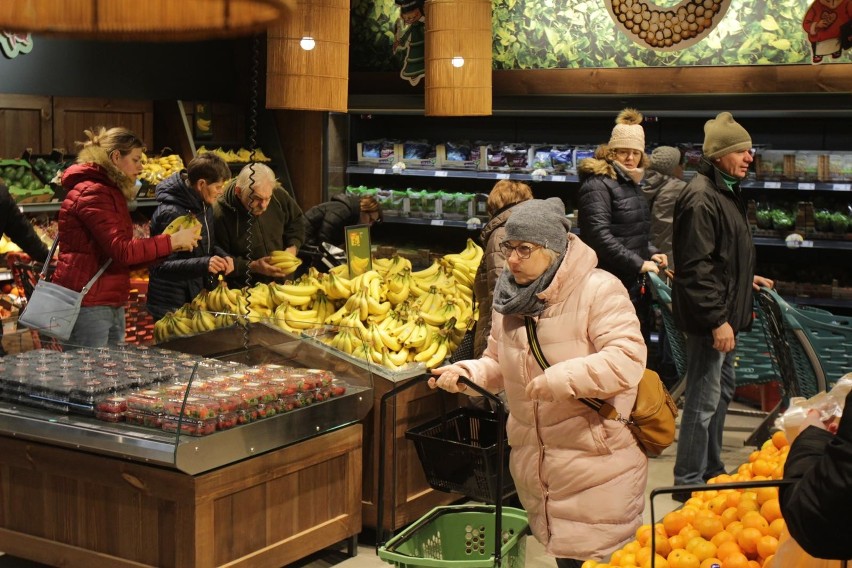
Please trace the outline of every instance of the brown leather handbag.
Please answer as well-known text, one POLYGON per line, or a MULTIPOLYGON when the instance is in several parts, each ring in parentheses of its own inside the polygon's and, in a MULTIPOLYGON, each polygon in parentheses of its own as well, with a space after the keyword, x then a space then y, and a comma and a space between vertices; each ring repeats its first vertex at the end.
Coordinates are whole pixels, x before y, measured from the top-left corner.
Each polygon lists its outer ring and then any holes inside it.
MULTIPOLYGON (((621 422, 630 429, 641 449, 649 456, 658 456, 673 443, 676 429, 675 420, 678 414, 677 406, 656 372, 646 368, 638 385, 636 399, 629 418, 623 418, 611 404, 596 398, 579 398, 578 400, 591 408, 604 418, 621 422)), ((542 352, 537 338, 535 320, 531 317, 525 315, 525 324, 529 343, 533 354, 541 368, 545 369, 550 366, 542 352)))

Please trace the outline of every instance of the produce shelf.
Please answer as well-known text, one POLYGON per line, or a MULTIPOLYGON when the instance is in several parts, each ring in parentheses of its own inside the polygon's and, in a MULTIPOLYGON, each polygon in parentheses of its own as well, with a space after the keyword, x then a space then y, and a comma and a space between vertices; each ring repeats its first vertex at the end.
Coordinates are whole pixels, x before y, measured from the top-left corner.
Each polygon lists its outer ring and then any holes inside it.
POLYGON ((424 177, 436 177, 478 179, 486 180, 509 179, 525 181, 540 181, 562 183, 570 182, 575 183, 579 181, 579 177, 573 173, 539 176, 534 176, 528 173, 468 170, 430 169, 407 168, 403 170, 395 170, 390 167, 359 166, 349 166, 346 170, 348 174, 393 175, 424 177))
MULTIPOLYGON (((20 204, 18 206, 22 213, 32 213, 55 212, 59 211, 62 202, 56 201, 51 202, 20 204)), ((137 207, 153 207, 159 204, 155 198, 141 198, 136 200, 137 207)))

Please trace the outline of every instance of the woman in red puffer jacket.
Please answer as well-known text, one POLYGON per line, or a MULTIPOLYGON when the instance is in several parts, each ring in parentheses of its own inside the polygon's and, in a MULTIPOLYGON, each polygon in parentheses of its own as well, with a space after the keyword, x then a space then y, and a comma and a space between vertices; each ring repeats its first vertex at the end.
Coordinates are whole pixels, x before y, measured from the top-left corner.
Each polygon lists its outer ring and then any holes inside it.
POLYGON ((124 128, 101 129, 97 133, 85 131, 89 140, 84 143, 76 164, 68 168, 62 176, 62 185, 68 191, 59 211, 59 256, 52 282, 79 292, 108 260, 109 265, 83 299, 81 310, 68 343, 74 346, 99 347, 123 342, 125 331, 124 307, 129 297, 131 267, 148 264, 173 252, 194 249, 200 236, 195 229, 186 229, 173 234, 141 239, 133 239, 133 227, 128 204, 135 197, 137 176, 141 173, 144 145, 136 135, 124 128))

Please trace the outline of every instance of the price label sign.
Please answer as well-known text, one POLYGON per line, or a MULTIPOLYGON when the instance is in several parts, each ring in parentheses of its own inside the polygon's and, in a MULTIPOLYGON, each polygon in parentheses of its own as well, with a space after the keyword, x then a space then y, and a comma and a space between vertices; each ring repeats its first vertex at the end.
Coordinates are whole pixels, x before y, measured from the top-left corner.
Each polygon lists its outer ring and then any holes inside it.
POLYGON ((444 170, 439 170, 434 172, 434 176, 437 177, 446 177, 448 176, 448 172, 444 170))
POLYGON ((563 182, 567 181, 567 177, 563 175, 553 175, 555 176, 551 176, 552 181, 557 182, 563 182))
POLYGON ((440 219, 434 219, 429 223, 433 226, 443 226, 444 224, 444 220, 440 219))
POLYGON ((510 177, 511 176, 507 173, 499 173, 495 175, 495 179, 509 179, 510 177))
POLYGON ((805 240, 801 242, 800 246, 803 248, 813 248, 814 244, 814 241, 810 240, 805 240))
POLYGON ((852 190, 852 184, 842 184, 844 183, 839 184, 835 183, 836 184, 833 184, 831 189, 835 191, 850 191, 851 188, 852 190))
POLYGON ((802 182, 798 184, 798 189, 801 190, 814 190, 815 188, 815 184, 813 183, 806 182, 802 182))
POLYGON ((781 183, 776 181, 768 181, 764 183, 764 187, 768 189, 780 189, 781 185, 781 183))
POLYGON ((387 172, 387 170, 382 168, 377 168, 373 170, 373 174, 378 175, 385 175, 387 172))

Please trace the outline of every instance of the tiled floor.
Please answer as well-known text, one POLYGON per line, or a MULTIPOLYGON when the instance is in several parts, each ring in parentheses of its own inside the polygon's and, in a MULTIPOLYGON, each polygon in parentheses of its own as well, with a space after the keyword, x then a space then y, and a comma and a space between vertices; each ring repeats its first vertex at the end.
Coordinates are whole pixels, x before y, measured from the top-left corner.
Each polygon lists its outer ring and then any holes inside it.
MULTIPOLYGON (((362 536, 357 555, 351 558, 346 557, 344 545, 315 554, 291 566, 290 568, 377 568, 387 568, 387 564, 377 556, 373 535, 365 532, 362 536)), ((730 472, 746 461, 753 448, 744 446, 744 441, 759 423, 761 418, 753 416, 744 416, 732 414, 726 419, 726 430, 723 451, 723 458, 730 472)), ((650 510, 647 497, 654 488, 673 485, 672 473, 676 444, 666 450, 663 455, 649 461, 649 475, 646 497, 645 522, 650 522, 650 510)), ((526 568, 555 568, 555 562, 552 557, 545 554, 541 545, 533 538, 527 538, 527 546, 526 568)), ((44 565, 8 556, 0 556, 0 568, 45 568, 44 565)), ((681 505, 666 495, 655 497, 655 513, 658 521, 666 513, 681 505)), ((735 403, 731 408, 745 408, 735 403)))

